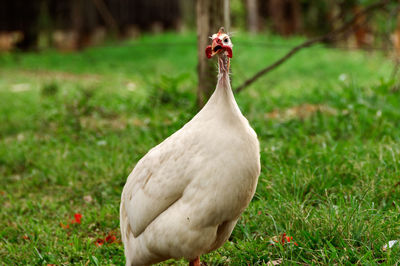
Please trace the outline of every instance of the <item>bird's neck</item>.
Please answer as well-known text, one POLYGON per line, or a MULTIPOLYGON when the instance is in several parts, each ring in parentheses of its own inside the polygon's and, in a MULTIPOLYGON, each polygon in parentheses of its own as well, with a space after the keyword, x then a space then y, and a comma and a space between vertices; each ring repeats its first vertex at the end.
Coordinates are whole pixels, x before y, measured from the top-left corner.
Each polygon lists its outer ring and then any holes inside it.
POLYGON ((223 54, 218 57, 218 72, 219 70, 218 80, 220 80, 221 76, 225 75, 228 76, 228 80, 229 79, 229 75, 230 59, 224 54, 223 54))
POLYGON ((229 74, 230 60, 225 54, 221 54, 218 58, 218 80, 217 84, 216 89, 213 96, 223 99, 236 103, 233 94, 230 84, 229 74))
POLYGON ((229 59, 226 55, 220 55, 218 58, 218 70, 219 70, 217 86, 207 105, 211 108, 217 108, 219 113, 227 115, 232 114, 241 116, 241 112, 237 105, 231 88, 229 76, 229 68, 230 64, 229 59))

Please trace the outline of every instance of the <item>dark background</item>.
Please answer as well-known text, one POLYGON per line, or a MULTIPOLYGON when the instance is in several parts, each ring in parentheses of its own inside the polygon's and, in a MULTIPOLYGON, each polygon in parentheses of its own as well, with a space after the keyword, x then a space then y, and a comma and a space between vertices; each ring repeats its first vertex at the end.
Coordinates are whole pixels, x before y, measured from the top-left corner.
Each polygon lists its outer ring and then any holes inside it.
MULTIPOLYGON (((47 0, 30 1, 26 0, 0 0, 0 50, 25 49, 44 49, 50 47, 55 47, 61 50, 74 50, 101 43, 108 39, 114 39, 134 38, 145 32, 158 33, 165 31, 182 31, 194 29, 196 20, 196 0, 71 0, 67 1, 47 0)), ((231 17, 231 28, 253 32, 270 32, 284 36, 297 35, 315 36, 332 30, 335 26, 339 26, 364 7, 378 1, 354 0, 231 0, 230 5, 231 17)), ((379 12, 372 18, 359 18, 364 21, 349 33, 351 40, 349 46, 353 48, 368 47, 383 47, 393 43, 393 35, 398 27, 398 1, 392 0, 385 13, 379 12)))

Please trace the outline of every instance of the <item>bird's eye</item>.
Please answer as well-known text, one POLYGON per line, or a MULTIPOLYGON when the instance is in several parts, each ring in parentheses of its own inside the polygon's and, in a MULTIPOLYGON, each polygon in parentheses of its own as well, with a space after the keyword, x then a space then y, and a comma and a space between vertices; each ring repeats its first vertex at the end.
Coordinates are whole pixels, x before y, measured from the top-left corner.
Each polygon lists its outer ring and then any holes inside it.
POLYGON ((226 37, 224 40, 224 43, 228 43, 229 41, 228 37, 227 39, 226 37))

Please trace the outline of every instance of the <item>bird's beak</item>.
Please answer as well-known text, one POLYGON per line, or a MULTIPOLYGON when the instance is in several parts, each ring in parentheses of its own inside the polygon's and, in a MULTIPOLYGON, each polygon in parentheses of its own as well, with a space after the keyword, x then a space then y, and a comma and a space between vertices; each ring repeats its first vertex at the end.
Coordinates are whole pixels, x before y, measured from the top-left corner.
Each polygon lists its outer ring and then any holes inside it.
POLYGON ((221 39, 217 38, 216 38, 212 40, 212 45, 207 46, 206 51, 206 55, 209 59, 210 58, 217 54, 222 52, 226 52, 228 57, 231 58, 232 58, 232 51, 231 47, 223 44, 221 39))

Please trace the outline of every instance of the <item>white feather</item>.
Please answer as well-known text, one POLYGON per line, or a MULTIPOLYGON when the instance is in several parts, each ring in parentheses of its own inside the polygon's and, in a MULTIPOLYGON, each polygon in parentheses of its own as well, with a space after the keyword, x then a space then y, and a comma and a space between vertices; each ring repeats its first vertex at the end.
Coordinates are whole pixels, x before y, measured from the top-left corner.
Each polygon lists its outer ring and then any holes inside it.
POLYGON ((260 170, 259 145, 256 134, 238 108, 230 86, 228 74, 222 74, 219 78, 216 90, 206 105, 195 117, 179 130, 148 152, 138 163, 129 176, 122 193, 120 212, 120 220, 122 239, 125 246, 126 265, 146 265, 172 258, 185 258, 190 260, 219 247, 228 239, 240 215, 248 205, 254 194, 260 170))

